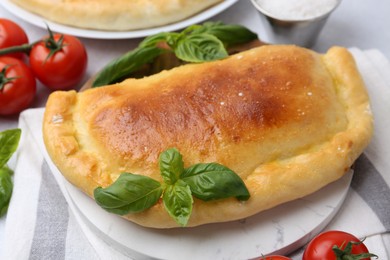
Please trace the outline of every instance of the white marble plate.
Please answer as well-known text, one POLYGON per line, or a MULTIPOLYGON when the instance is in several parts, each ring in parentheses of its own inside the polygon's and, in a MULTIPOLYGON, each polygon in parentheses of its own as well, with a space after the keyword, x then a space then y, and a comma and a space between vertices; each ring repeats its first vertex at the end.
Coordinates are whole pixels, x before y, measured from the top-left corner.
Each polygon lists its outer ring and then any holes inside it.
POLYGON ((202 12, 182 21, 164 26, 153 28, 129 31, 107 31, 83 29, 65 25, 50 21, 40 16, 21 8, 9 0, 0 0, 0 4, 11 13, 25 21, 42 28, 46 29, 46 25, 48 25, 52 31, 67 34, 69 34, 80 37, 100 39, 121 39, 138 38, 156 34, 163 31, 175 31, 206 20, 220 13, 228 8, 239 0, 226 0, 207 9, 202 12))
POLYGON ((287 203, 244 220, 218 224, 211 224, 193 228, 160 230, 141 227, 103 210, 90 198, 73 186, 64 180, 66 189, 72 202, 90 229, 107 243, 120 252, 134 259, 164 259, 175 260, 190 259, 194 260, 243 259, 249 259, 272 253, 287 254, 297 249, 305 244, 325 227, 341 207, 347 193, 352 177, 352 172, 348 172, 344 177, 309 196, 287 203))

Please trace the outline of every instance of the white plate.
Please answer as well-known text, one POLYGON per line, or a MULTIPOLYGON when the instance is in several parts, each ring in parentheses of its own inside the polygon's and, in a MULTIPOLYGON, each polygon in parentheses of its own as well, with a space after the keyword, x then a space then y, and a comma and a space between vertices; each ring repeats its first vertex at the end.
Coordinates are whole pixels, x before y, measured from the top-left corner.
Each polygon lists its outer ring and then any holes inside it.
POLYGON ((164 259, 175 260, 190 259, 195 260, 250 259, 269 254, 288 254, 303 246, 326 226, 338 211, 346 196, 352 177, 351 171, 346 176, 311 195, 285 204, 243 220, 216 224, 210 224, 193 228, 160 230, 141 227, 103 210, 90 198, 75 187, 64 180, 65 186, 74 207, 90 230, 112 247, 123 254, 134 259, 164 259))
POLYGON ((181 29, 193 24, 199 23, 216 15, 228 8, 239 0, 226 0, 209 8, 202 12, 182 21, 164 26, 147 29, 128 31, 123 31, 119 32, 115 31, 106 31, 82 29, 64 25, 50 21, 38 15, 32 13, 21 8, 9 0, 0 0, 0 5, 16 16, 30 23, 42 28, 46 29, 46 25, 48 25, 52 31, 86 38, 105 39, 123 39, 144 37, 164 31, 173 31, 181 29))

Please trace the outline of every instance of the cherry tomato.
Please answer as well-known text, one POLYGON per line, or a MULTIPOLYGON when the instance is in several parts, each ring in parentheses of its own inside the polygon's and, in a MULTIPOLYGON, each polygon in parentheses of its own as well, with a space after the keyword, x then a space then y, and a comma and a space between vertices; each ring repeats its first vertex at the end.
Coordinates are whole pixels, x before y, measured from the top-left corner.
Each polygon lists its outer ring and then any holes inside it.
MULTIPOLYGON (((0 19, 0 49, 16 46, 29 43, 28 42, 28 38, 25 32, 19 25, 12 21, 7 19, 1 18, 0 19)), ((15 57, 13 58, 23 59, 24 55, 24 53, 20 52, 16 53, 8 54, 5 56, 15 57)))
POLYGON ((266 256, 258 258, 257 260, 291 260, 291 258, 279 255, 268 255, 270 256, 266 256))
POLYGON ((36 92, 36 81, 34 76, 32 72, 28 66, 21 61, 17 59, 10 57, 3 56, 5 57, 0 57, 0 115, 9 115, 16 114, 27 108, 33 100, 36 92))
POLYGON ((63 90, 75 88, 82 79, 85 73, 87 66, 87 53, 84 46, 79 39, 70 35, 54 34, 52 36, 53 41, 43 41, 38 43, 33 46, 30 52, 30 64, 33 71, 39 81, 52 90, 63 90), (57 51, 54 51, 57 47, 57 51))
MULTIPOLYGON (((336 254, 332 248, 336 246, 340 249, 340 253, 345 256, 346 255, 355 255, 355 258, 347 258, 350 259, 360 259, 369 260, 371 256, 376 256, 368 253, 367 248, 358 238, 351 234, 342 231, 332 230, 331 231, 327 231, 320 234, 310 241, 305 250, 303 256, 303 260, 336 260, 337 258, 336 254), (352 248, 348 249, 348 242, 352 242, 351 247, 352 248), (363 254, 359 257, 356 257, 360 254, 363 254), (345 251, 342 253, 343 249, 345 251)), ((338 259, 344 259, 343 257, 338 259)))

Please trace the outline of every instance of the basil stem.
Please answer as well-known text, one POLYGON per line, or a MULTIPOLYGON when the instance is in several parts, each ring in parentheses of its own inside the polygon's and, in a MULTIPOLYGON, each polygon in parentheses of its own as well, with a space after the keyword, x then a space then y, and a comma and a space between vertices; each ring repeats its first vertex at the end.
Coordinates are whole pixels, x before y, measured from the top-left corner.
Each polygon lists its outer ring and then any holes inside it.
POLYGON ((201 164, 196 164, 186 169, 180 177, 184 181, 190 186, 193 195, 198 198, 205 201, 220 199, 231 197, 235 197, 240 200, 248 200, 250 196, 249 192, 241 178, 238 175, 228 168, 222 165, 215 163, 199 163, 201 164))
POLYGON ((10 170, 7 166, 3 166, 0 170, 0 217, 6 213, 11 197, 13 188, 13 184, 11 178, 12 173, 13 173, 11 169, 10 170))
POLYGON ((132 174, 130 173, 122 173, 118 179, 111 185, 106 188, 97 187, 94 191, 94 197, 98 205, 107 211, 113 213, 120 215, 124 215, 128 213, 134 213, 143 211, 153 206, 160 199, 162 192, 162 188, 160 183, 146 176, 132 174))

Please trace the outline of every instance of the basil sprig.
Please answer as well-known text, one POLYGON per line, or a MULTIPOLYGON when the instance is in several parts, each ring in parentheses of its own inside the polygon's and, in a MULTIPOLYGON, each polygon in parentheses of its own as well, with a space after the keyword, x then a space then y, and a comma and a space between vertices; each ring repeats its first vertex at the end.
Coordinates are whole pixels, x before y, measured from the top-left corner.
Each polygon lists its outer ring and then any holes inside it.
POLYGON ((244 183, 237 174, 225 166, 215 163, 201 163, 185 168, 182 156, 177 149, 171 148, 160 154, 159 161, 159 165, 163 183, 161 183, 149 177, 128 173, 122 173, 118 179, 111 185, 106 188, 99 187, 94 190, 94 196, 97 204, 109 212, 121 215, 143 211, 151 207, 157 203, 161 197, 164 207, 172 218, 181 226, 186 226, 191 215, 193 203, 193 196, 201 200, 206 201, 235 197, 240 200, 248 200, 250 195, 244 183))
POLYGON ((16 150, 18 146, 21 134, 21 129, 13 129, 7 130, 0 132, 0 217, 7 211, 10 199, 12 194, 13 186, 11 176, 13 172, 7 165, 8 161, 16 150))
MULTIPOLYGON (((258 38, 256 34, 243 26, 239 25, 227 25, 220 22, 207 22, 201 25, 192 25, 180 32, 163 32, 147 37, 140 43, 138 47, 106 65, 97 76, 92 84, 92 87, 97 87, 118 82, 126 78, 131 76, 146 66, 151 64, 164 53, 173 52, 178 59, 184 62, 197 63, 222 59, 228 56, 227 48, 232 45, 250 42, 258 38)), ((161 67, 159 71, 170 68, 161 67)))

